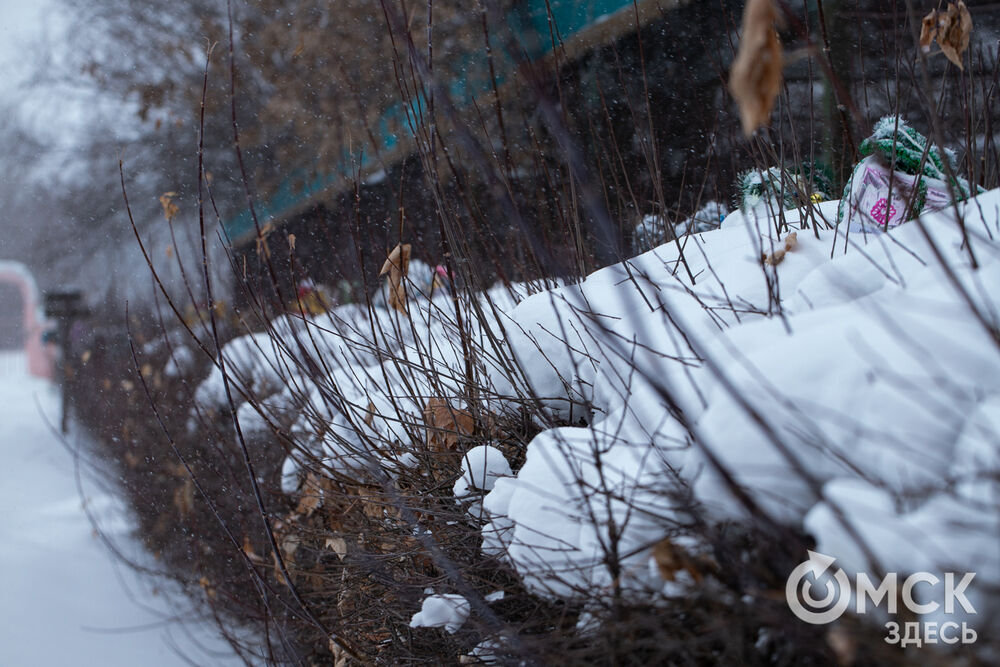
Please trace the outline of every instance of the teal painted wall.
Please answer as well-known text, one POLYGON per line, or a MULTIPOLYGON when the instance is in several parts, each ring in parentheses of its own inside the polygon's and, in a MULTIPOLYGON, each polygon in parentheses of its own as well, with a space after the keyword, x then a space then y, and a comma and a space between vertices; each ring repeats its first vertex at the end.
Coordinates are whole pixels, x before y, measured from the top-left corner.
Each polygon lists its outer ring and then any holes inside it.
MULTIPOLYGON (((556 33, 564 42, 619 12, 633 9, 633 0, 524 0, 515 5, 508 15, 507 22, 520 47, 530 60, 537 60, 552 52, 554 46, 551 38, 550 15, 556 33)), ((349 181, 352 164, 365 173, 375 165, 375 151, 365 150, 356 155, 344 155, 341 170, 307 179, 288 179, 264 201, 254 205, 260 224, 273 219, 280 219, 288 212, 312 199, 324 190, 349 181)), ((453 63, 451 68, 456 74, 447 87, 454 103, 462 107, 468 106, 477 97, 491 88, 486 74, 485 55, 480 62, 453 63)), ((384 112, 374 132, 380 153, 389 153, 399 145, 401 139, 389 129, 398 128, 412 136, 413 132, 410 120, 422 102, 413 102, 410 115, 401 103, 397 103, 384 112)), ((254 233, 253 219, 249 208, 223 223, 224 233, 235 245, 246 240, 254 233)), ((501 50, 495 62, 500 85, 514 69, 514 58, 501 50)))

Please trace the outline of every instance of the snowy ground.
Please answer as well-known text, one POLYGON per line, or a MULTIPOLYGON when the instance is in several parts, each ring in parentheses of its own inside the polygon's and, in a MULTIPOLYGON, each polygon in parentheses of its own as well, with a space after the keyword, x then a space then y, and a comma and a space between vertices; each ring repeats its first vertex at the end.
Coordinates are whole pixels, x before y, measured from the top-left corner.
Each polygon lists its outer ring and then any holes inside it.
POLYGON ((131 557, 152 561, 130 537, 130 527, 120 502, 102 489, 93 476, 82 474, 82 499, 73 456, 52 432, 45 420, 58 422, 58 394, 51 384, 23 375, 23 359, 0 352, 0 442, 4 463, 0 478, 0 664, 8 667, 57 665, 156 666, 195 664, 229 664, 232 660, 208 623, 197 619, 178 594, 165 592, 118 562, 98 536, 83 505, 99 520, 103 533, 131 557))

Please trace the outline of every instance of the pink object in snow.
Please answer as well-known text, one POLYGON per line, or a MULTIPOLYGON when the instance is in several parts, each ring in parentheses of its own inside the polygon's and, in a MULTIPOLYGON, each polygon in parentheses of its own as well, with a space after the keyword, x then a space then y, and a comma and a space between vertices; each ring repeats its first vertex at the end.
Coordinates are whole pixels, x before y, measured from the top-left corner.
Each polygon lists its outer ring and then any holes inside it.
POLYGON ((24 265, 16 262, 0 261, 0 335, 0 347, 24 350, 27 360, 28 372, 32 375, 50 380, 53 374, 54 347, 43 342, 42 337, 48 325, 42 313, 38 289, 33 277, 24 265))
MULTIPOLYGON (((880 164, 874 155, 864 159, 852 178, 847 217, 851 231, 879 232, 893 228, 906 221, 903 217, 918 187, 918 178, 901 172, 891 172, 880 164)), ((924 178, 926 190, 921 212, 947 207, 950 201, 946 183, 930 178, 924 178)))
POLYGON ((885 225, 888 219, 896 215, 897 207, 889 205, 886 198, 880 198, 872 208, 870 212, 871 216, 881 225, 885 225))

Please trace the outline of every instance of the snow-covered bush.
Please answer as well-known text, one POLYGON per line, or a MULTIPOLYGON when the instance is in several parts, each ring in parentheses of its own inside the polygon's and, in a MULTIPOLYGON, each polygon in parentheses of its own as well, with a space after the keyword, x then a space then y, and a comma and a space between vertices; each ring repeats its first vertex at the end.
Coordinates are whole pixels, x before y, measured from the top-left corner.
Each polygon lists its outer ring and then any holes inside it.
MULTIPOLYGON (((1000 281, 1000 189, 879 234, 859 235, 835 224, 839 201, 781 212, 782 219, 760 218, 760 210, 732 213, 718 229, 690 236, 685 247, 671 242, 569 284, 531 294, 499 288, 471 296, 410 291, 404 312, 384 308, 367 316, 381 328, 362 333, 363 312, 355 306, 336 308, 327 317, 274 324, 281 335, 239 337, 223 351, 243 394, 266 423, 278 423, 283 412, 298 412, 281 488, 299 501, 299 514, 343 507, 343 485, 363 479, 384 499, 366 510, 378 531, 397 525, 436 543, 471 515, 481 555, 509 565, 527 590, 547 600, 603 606, 622 599, 632 604, 656 604, 693 586, 705 571, 662 557, 665 542, 711 553, 711 527, 733 522, 809 535, 848 572, 869 572, 875 563, 899 572, 977 572, 970 600, 985 612, 997 608, 1000 516, 998 476, 994 406, 1000 393, 1000 304, 988 286, 1000 281), (500 424, 528 406, 537 431, 515 467, 494 443, 503 437, 500 424), (439 480, 451 489, 435 512, 449 521, 413 515, 430 511, 412 489, 439 480), (322 475, 331 478, 314 503, 308 487, 322 475), (455 305, 467 316, 459 331, 455 305), (478 397, 469 401, 469 378, 478 397)), ((467 591, 428 598, 410 625, 458 630, 469 613, 467 591), (452 598, 463 600, 461 623, 444 609, 452 598)), ((215 372, 198 388, 197 396, 218 395, 215 372)))

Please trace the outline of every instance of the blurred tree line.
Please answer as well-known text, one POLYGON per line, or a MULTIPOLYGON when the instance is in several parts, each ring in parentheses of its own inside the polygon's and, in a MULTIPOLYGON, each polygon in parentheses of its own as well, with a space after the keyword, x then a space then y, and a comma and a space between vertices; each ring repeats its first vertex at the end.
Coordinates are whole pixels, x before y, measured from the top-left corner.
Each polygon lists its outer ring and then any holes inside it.
MULTIPOLYGON (((204 82, 204 136, 205 174, 214 202, 206 202, 206 218, 214 236, 216 225, 247 206, 243 180, 235 151, 231 87, 234 83, 240 145, 253 198, 262 200, 284 183, 295 187, 318 176, 351 168, 352 156, 370 148, 373 133, 405 134, 400 124, 419 120, 399 113, 387 127, 376 127, 385 110, 405 96, 418 96, 413 52, 431 63, 443 81, 470 65, 470 55, 483 52, 488 19, 485 10, 454 0, 386 4, 405 23, 390 31, 382 3, 372 0, 237 1, 183 0, 168 3, 131 0, 58 0, 68 20, 64 58, 39 75, 69 85, 94 88, 106 102, 119 105, 118 117, 97 117, 74 140, 75 150, 57 167, 62 225, 49 240, 35 239, 34 256, 60 282, 106 282, 109 264, 121 272, 105 287, 112 296, 121 296, 122 283, 149 282, 123 206, 118 160, 122 159, 131 212, 165 278, 177 280, 175 251, 193 263, 197 240, 197 155, 204 82), (100 270, 86 272, 79 259, 101 254, 100 270), (169 233, 164 193, 175 211, 176 234, 169 233), (234 64, 229 61, 230 26, 232 31, 234 64)), ((474 125, 496 127, 494 114, 478 113, 474 125)), ((42 189, 51 191, 51 177, 43 178, 42 189)))

